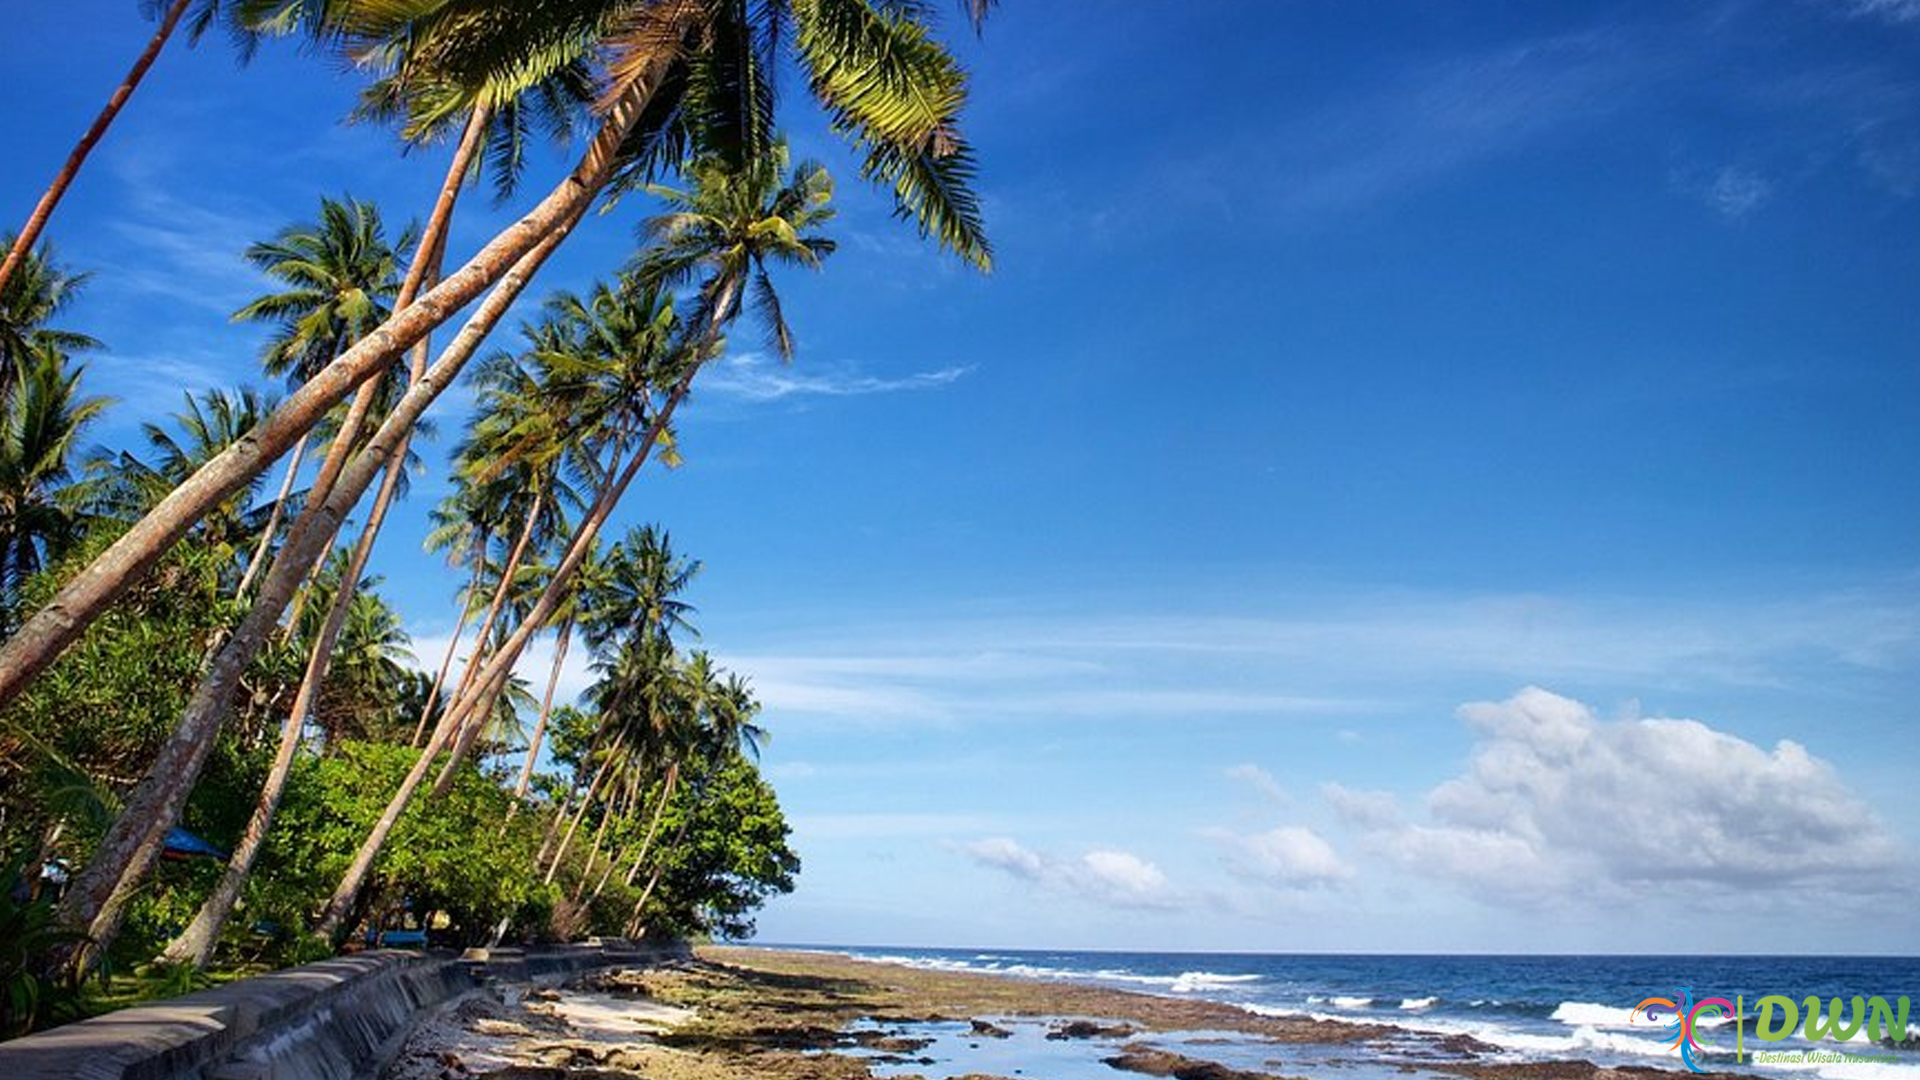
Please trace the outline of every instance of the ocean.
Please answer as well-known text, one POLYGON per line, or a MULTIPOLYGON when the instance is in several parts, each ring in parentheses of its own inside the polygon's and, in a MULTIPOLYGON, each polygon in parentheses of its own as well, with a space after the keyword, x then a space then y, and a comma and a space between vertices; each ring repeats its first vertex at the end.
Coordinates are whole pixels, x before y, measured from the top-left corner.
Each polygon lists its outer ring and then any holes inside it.
MULTIPOLYGON (((1663 1025, 1633 1016, 1635 1005, 1650 997, 1742 1000, 1749 1020, 1743 1039, 1747 1060, 1735 1061, 1735 1029, 1730 1021, 1701 1019, 1699 1067, 1809 1080, 1920 1080, 1920 1050, 1892 1051, 1868 1041, 1864 1029, 1846 1043, 1795 1037, 1762 1044, 1752 1028, 1756 999, 1774 993, 1795 1000, 1881 996, 1897 1010, 1899 997, 1920 998, 1920 958, 1732 956, 1608 956, 1225 954, 870 948, 779 946, 830 952, 917 967, 1080 982, 1225 1002, 1259 1013, 1384 1023, 1435 1036, 1466 1034, 1500 1049, 1496 1060, 1586 1059, 1601 1064, 1686 1068, 1663 1025), (1778 1057, 1764 1063, 1751 1060, 1756 1049, 1778 1057)), ((1913 1015, 1909 1036, 1920 1036, 1920 1015, 1913 1015)))

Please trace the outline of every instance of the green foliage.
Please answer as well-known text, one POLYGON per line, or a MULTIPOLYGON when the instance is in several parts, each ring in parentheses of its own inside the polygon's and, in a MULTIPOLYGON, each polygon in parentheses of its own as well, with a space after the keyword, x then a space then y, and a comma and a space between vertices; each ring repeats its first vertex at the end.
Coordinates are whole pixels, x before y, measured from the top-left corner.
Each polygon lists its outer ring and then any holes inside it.
POLYGON ((702 785, 688 787, 668 810, 666 830, 677 839, 664 850, 661 881, 645 915, 648 932, 740 938, 753 934, 752 913, 770 897, 791 892, 801 867, 799 856, 786 844, 790 831, 773 790, 750 761, 736 753, 729 756, 702 785))
MULTIPOLYGON (((503 827, 511 796, 495 783, 471 768, 461 770, 455 785, 443 798, 416 800, 403 815, 386 844, 363 894, 372 919, 407 907, 416 912, 442 911, 453 921, 453 937, 466 942, 483 941, 500 918, 546 903, 533 863, 542 824, 534 815, 521 815, 503 827)), ((248 891, 249 917, 298 926, 318 900, 326 897, 418 755, 418 751, 395 745, 348 742, 325 758, 301 760, 291 777, 277 823, 248 891)))
MULTIPOLYGON (((225 557, 195 545, 179 545, 17 699, 0 709, 0 842, 22 851, 63 821, 67 827, 59 854, 79 866, 113 812, 117 793, 140 775, 171 731, 197 681, 206 648, 237 619, 242 609, 224 592, 225 557)), ((265 651, 247 671, 237 719, 217 746, 208 775, 189 810, 189 825, 200 824, 208 795, 241 804, 211 816, 233 830, 263 766, 257 751, 258 733, 275 688, 297 673, 298 658, 281 646, 265 651)), ((70 561, 26 581, 29 604, 51 595, 66 572, 112 541, 112 533, 97 529, 70 561)))
POLYGON ((13 1037, 71 1014, 77 996, 70 984, 49 980, 41 974, 41 958, 52 948, 85 940, 83 935, 57 927, 52 899, 33 896, 29 871, 17 863, 0 873, 0 1039, 13 1037))

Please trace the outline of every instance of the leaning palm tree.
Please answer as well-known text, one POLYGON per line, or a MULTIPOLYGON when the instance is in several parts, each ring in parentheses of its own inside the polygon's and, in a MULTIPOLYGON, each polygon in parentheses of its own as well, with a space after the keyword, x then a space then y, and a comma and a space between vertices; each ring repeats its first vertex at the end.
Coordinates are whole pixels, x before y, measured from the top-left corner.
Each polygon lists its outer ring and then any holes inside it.
MULTIPOLYGON (((694 182, 688 190, 652 189, 676 209, 646 222, 643 232, 656 244, 643 254, 635 281, 643 289, 697 281, 682 339, 654 389, 644 428, 633 432, 632 449, 581 521, 568 548, 526 620, 497 651, 466 694, 450 702, 441 727, 455 730, 508 676, 531 635, 549 619, 619 499, 668 432, 674 412, 687 395, 696 374, 722 347, 724 330, 750 305, 766 327, 768 338, 783 357, 790 356, 793 341, 768 272, 769 262, 817 269, 835 245, 816 231, 833 217, 831 179, 820 165, 806 161, 790 169, 785 143, 777 141, 763 157, 735 170, 717 158, 704 161, 689 169, 694 182)), ((430 740, 424 755, 367 837, 330 900, 318 926, 322 934, 338 933, 378 852, 430 763, 446 740, 430 740)))
POLYGON ((68 356, 99 347, 99 342, 84 334, 47 325, 75 299, 90 275, 66 271, 57 263, 51 246, 44 244, 23 257, 12 275, 0 281, 0 401, 5 399, 23 367, 36 362, 36 356, 43 348, 53 348, 68 356))
POLYGON ((42 345, 19 371, 19 383, 0 404, 0 621, 13 612, 19 588, 25 578, 62 553, 78 536, 78 519, 64 494, 73 477, 77 440, 109 403, 106 398, 81 395, 78 385, 85 368, 69 365, 60 350, 42 345))
MULTIPOLYGON (((718 120, 757 134, 771 124, 769 82, 781 44, 789 42, 836 128, 864 153, 863 174, 891 188, 902 212, 937 240, 984 268, 991 260, 970 186, 975 166, 957 127, 967 82, 961 68, 926 30, 924 8, 858 0, 603 0, 599 3, 476 7, 437 0, 394 0, 378 5, 343 5, 346 35, 407 42, 406 61, 438 70, 452 108, 513 95, 519 87, 590 56, 604 56, 601 124, 578 164, 550 194, 448 276, 302 387, 242 445, 207 466, 74 578, 0 649, 0 704, 15 695, 172 544, 204 510, 259 473, 359 385, 484 291, 517 291, 610 183, 671 165, 685 147, 734 142, 751 149, 762 139, 709 139, 705 129, 718 120), (715 47, 722 40, 751 43, 744 49, 715 47), (716 92, 689 97, 690 89, 704 86, 716 92), (723 84, 746 92, 720 94, 723 84)), ((447 379, 421 379, 419 409, 397 406, 392 417, 414 417, 446 384, 447 379)), ((97 889, 78 889, 90 908, 97 889)), ((978 0, 965 6, 977 17, 986 5, 978 0)), ((447 378, 466 360, 455 355, 447 378)), ((468 328, 491 328, 470 318, 468 328)))
MULTIPOLYGON (((389 243, 377 206, 347 196, 340 200, 322 197, 318 221, 290 225, 273 239, 249 246, 245 258, 282 288, 251 301, 233 315, 234 321, 265 322, 275 327, 262 349, 262 366, 267 375, 286 379, 295 389, 325 368, 328 363, 388 317, 401 284, 402 268, 396 251, 417 244, 417 231, 409 226, 394 243, 389 243)), ((273 503, 266 527, 240 582, 239 591, 244 594, 258 573, 278 528, 308 445, 304 434, 292 447, 284 480, 273 503)))
MULTIPOLYGON (((30 214, 19 234, 11 239, 5 258, 0 261, 0 290, 23 267, 51 215, 97 143, 102 138, 184 18, 187 24, 189 40, 196 42, 218 15, 219 0, 172 0, 163 6, 153 0, 143 0, 143 7, 160 15, 158 28, 129 71, 70 154, 30 214)), ((244 34, 244 27, 235 23, 236 31, 244 34)))
MULTIPOLYGON (((602 69, 604 118, 577 166, 547 197, 453 272, 303 385, 241 445, 205 467, 73 579, 0 648, 0 704, 38 673, 206 508, 259 473, 327 411, 469 301, 487 292, 439 358, 418 376, 362 450, 341 471, 322 504, 309 506, 263 580, 253 607, 209 666, 180 723, 62 904, 67 922, 88 927, 95 941, 109 940, 211 750, 243 671, 338 526, 432 401, 448 386, 527 283, 609 184, 626 172, 672 166, 683 147, 702 146, 714 117, 770 124, 766 110, 688 112, 689 88, 744 76, 740 86, 760 88, 774 66, 759 59, 790 40, 837 127, 865 153, 868 174, 892 186, 902 209, 928 232, 984 267, 989 257, 969 186, 972 161, 957 133, 965 76, 912 12, 861 0, 807 0, 751 5, 735 0, 606 0, 602 18, 585 18, 571 5, 516 5, 478 13, 438 0, 420 0, 418 16, 375 32, 384 40, 403 38, 441 73, 459 108, 514 91, 512 85, 588 55, 612 58, 602 69), (727 20, 796 32, 749 34, 755 59, 743 68, 710 31, 727 20), (534 25, 558 17, 567 27, 557 35, 534 25)), ((530 628, 522 626, 456 709, 471 710, 502 686, 530 628)), ((668 407, 617 484, 620 491, 666 432, 668 407)), ((348 874, 355 892, 368 867, 358 858, 348 874)), ((582 554, 571 550, 557 577, 569 578, 582 554)), ((545 594, 530 623, 544 622, 554 603, 545 594)))

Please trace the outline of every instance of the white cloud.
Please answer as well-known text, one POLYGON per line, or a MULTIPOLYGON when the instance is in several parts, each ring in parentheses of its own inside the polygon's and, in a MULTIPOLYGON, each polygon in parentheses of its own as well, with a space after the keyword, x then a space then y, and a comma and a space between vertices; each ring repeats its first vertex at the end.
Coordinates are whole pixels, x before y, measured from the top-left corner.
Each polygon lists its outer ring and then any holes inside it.
POLYGON ((1737 222, 1745 219, 1771 200, 1775 189, 1774 183, 1755 169, 1740 165, 1727 165, 1708 174, 1686 171, 1676 173, 1671 180, 1675 188, 1684 195, 1698 200, 1727 222, 1737 222))
POLYGON ((1323 837, 1305 826, 1282 826, 1263 833, 1240 835, 1221 830, 1211 830, 1206 835, 1228 848, 1227 867, 1237 876, 1270 884, 1292 887, 1327 885, 1347 880, 1354 876, 1354 870, 1323 837))
POLYGON ((1038 853, 1005 836, 980 839, 960 848, 973 861, 1044 889, 1073 896, 1093 904, 1121 908, 1167 910, 1186 906, 1190 901, 1156 865, 1129 852, 1113 849, 1094 849, 1077 858, 1062 858, 1038 853))
POLYGON ((1322 795, 1344 822, 1368 829, 1382 829, 1397 825, 1402 815, 1396 799, 1390 793, 1378 791, 1357 791, 1336 783, 1325 783, 1321 789, 1322 795))
POLYGON ((696 387, 702 391, 758 404, 808 396, 857 396, 934 389, 952 384, 975 370, 970 366, 955 366, 889 378, 864 374, 842 367, 790 366, 759 353, 745 352, 728 355, 703 372, 696 387))
POLYGON ((1224 775, 1229 779, 1247 785, 1273 802, 1284 803, 1289 801, 1286 792, 1272 775, 1264 769, 1251 763, 1243 763, 1224 769, 1224 775))
POLYGON ((1852 15, 1880 18, 1895 23, 1920 21, 1920 0, 1844 0, 1844 5, 1852 15))
POLYGON ((1531 687, 1505 701, 1469 704, 1459 713, 1479 738, 1467 772, 1435 787, 1426 797, 1427 822, 1401 821, 1388 801, 1329 785, 1325 794, 1346 820, 1368 829, 1372 844, 1417 873, 1447 880, 1490 898, 1624 900, 1712 890, 1789 895, 1809 889, 1840 893, 1886 893, 1911 871, 1912 855, 1827 764, 1790 739, 1769 750, 1695 720, 1658 718, 1603 720, 1579 702, 1531 687))

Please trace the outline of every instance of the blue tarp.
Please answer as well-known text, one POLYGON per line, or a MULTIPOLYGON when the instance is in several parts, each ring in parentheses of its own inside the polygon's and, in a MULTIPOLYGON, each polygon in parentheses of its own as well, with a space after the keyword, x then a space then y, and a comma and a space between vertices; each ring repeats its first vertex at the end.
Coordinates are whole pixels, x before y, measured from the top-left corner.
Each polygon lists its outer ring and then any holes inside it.
POLYGON ((164 842, 163 853, 166 857, 177 858, 207 857, 224 860, 229 857, 229 853, 218 848, 207 841, 179 827, 169 830, 164 842))

